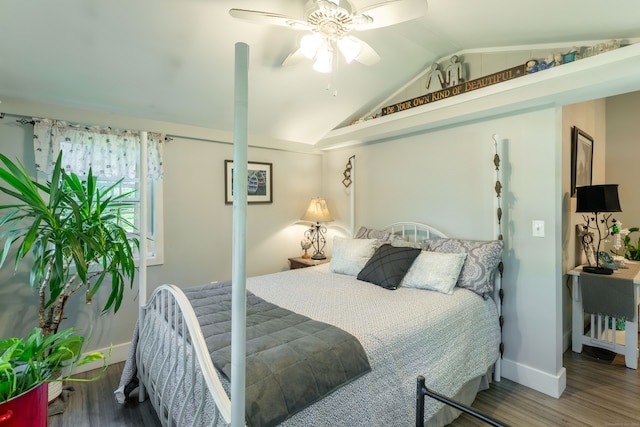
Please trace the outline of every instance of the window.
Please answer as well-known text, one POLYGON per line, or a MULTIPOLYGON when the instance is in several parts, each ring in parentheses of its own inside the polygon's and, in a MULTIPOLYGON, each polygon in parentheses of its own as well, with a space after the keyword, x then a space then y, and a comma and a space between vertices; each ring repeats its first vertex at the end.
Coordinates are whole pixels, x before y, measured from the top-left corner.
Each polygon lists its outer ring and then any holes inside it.
MULTIPOLYGON (((121 181, 112 191, 131 195, 129 199, 134 207, 127 212, 121 212, 124 218, 133 225, 130 230, 132 234, 140 229, 142 211, 139 171, 139 165, 141 138, 138 133, 105 128, 70 125, 65 122, 46 119, 34 119, 34 149, 37 169, 40 174, 49 177, 59 152, 62 151, 64 169, 69 173, 74 173, 81 178, 88 177, 89 168, 104 190, 121 181)), ((163 260, 162 183, 162 145, 165 135, 157 134, 147 134, 147 261, 148 265, 161 264, 163 260)))
MULTIPOLYGON (((162 195, 162 181, 149 180, 147 184, 147 261, 148 265, 155 265, 163 263, 163 250, 162 195)), ((140 230, 141 202, 139 179, 133 179, 125 178, 112 190, 118 194, 130 194, 131 196, 124 199, 133 203, 133 207, 128 211, 120 212, 125 220, 134 225, 135 229, 128 227, 132 235, 140 230)), ((103 188, 109 188, 119 179, 103 177, 98 177, 98 184, 103 188)))

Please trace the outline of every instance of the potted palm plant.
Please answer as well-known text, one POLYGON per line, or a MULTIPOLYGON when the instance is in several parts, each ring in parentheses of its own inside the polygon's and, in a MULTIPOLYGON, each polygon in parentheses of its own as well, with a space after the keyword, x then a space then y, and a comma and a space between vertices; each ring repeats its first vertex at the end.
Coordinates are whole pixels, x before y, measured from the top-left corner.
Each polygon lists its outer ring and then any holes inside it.
POLYGON ((76 333, 76 329, 66 329, 47 335, 39 328, 34 328, 27 338, 11 338, 0 340, 0 425, 9 427, 26 425, 26 419, 32 427, 47 426, 47 389, 49 381, 92 381, 98 378, 107 366, 106 359, 103 353, 99 352, 90 353, 83 356, 84 338, 76 333), (75 367, 102 360, 102 369, 91 378, 81 379, 69 377, 75 367), (55 379, 51 379, 54 372, 60 373, 55 379))
POLYGON ((2 245, 0 268, 4 265, 11 247, 17 247, 14 263, 16 269, 24 259, 30 264, 30 287, 39 297, 39 325, 45 336, 57 331, 64 316, 64 310, 74 294, 81 290, 85 291, 86 299, 89 303, 106 278, 110 281, 111 289, 103 310, 117 312, 123 299, 125 285, 132 287, 135 273, 133 247, 139 247, 139 242, 130 232, 135 228, 127 214, 132 213, 132 203, 126 199, 130 194, 120 194, 115 190, 119 182, 102 189, 90 170, 87 178, 82 180, 76 174, 67 174, 61 165, 62 151, 53 169, 51 180, 43 184, 31 178, 22 163, 15 163, 0 153, 0 160, 4 165, 0 170, 0 191, 16 199, 14 204, 0 205, 0 210, 8 211, 0 220, 0 241, 2 245))
MULTIPOLYGON (((0 220, 0 269, 6 263, 11 248, 15 250, 14 266, 16 270, 22 261, 30 266, 30 287, 38 297, 38 326, 45 337, 57 333, 64 318, 65 310, 70 301, 83 301, 73 295, 83 290, 88 304, 105 281, 111 285, 103 310, 117 312, 122 302, 125 286, 133 286, 135 270, 133 247, 139 247, 139 242, 132 233, 135 229, 132 223, 132 203, 127 198, 131 195, 116 192, 119 182, 105 187, 99 186, 97 179, 90 170, 85 180, 72 173, 66 173, 62 165, 62 151, 54 166, 50 181, 43 183, 31 178, 21 162, 15 163, 0 153, 0 191, 14 199, 14 203, 0 206, 0 211, 7 212, 0 220)), ((61 382, 55 390, 61 390, 61 382)), ((52 393, 49 400, 57 395, 52 393)))

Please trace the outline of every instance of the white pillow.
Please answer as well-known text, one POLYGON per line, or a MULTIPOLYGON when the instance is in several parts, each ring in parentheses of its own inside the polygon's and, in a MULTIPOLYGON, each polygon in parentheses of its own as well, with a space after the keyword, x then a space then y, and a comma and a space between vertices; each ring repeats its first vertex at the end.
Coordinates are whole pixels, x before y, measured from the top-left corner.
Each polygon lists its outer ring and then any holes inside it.
POLYGON ((376 239, 349 239, 338 237, 334 237, 333 241, 332 256, 330 262, 330 271, 336 273, 345 274, 355 276, 359 273, 374 253, 375 247, 376 239))
POLYGON ((418 256, 401 282, 401 286, 438 291, 442 293, 451 295, 455 286, 464 263, 466 257, 466 253, 443 253, 423 250, 418 256))

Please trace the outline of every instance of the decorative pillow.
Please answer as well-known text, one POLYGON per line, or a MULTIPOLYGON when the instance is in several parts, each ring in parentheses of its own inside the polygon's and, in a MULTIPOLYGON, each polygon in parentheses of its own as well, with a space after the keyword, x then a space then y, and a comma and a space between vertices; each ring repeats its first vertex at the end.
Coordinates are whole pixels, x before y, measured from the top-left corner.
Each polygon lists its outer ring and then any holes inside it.
POLYGON ((383 244, 392 242, 401 239, 397 235, 384 231, 370 228, 363 226, 358 230, 355 236, 356 239, 378 239, 377 246, 381 246, 383 244))
POLYGON ((452 295, 455 286, 467 255, 464 253, 444 253, 428 251, 422 251, 420 253, 401 282, 401 286, 438 291, 445 294, 452 295))
POLYGON ((455 253, 466 253, 467 255, 457 283, 459 287, 471 290, 485 298, 489 298, 493 290, 493 281, 495 270, 500 262, 503 248, 503 241, 499 240, 489 241, 477 241, 457 239, 443 239, 430 239, 429 249, 436 252, 455 253))
POLYGON ((390 242, 391 245, 398 247, 407 247, 418 248, 423 250, 427 250, 428 249, 428 245, 426 245, 423 240, 423 242, 412 242, 405 240, 401 238, 399 238, 390 242))
POLYGON ((331 272, 356 276, 364 266, 369 259, 373 255, 375 247, 376 239, 349 239, 338 237, 334 237, 333 241, 332 256, 330 262, 330 270, 331 272))
POLYGON ((417 248, 403 247, 396 247, 389 244, 384 244, 378 248, 357 276, 357 279, 369 282, 390 290, 395 290, 398 286, 416 258, 419 254, 421 250, 417 248))

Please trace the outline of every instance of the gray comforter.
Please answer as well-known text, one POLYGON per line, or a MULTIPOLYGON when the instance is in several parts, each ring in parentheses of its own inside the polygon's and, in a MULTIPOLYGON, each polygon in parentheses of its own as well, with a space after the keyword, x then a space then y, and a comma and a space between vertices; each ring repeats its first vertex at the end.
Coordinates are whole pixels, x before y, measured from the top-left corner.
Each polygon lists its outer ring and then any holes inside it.
MULTIPOLYGON (((308 318, 265 301, 247 291, 246 335, 247 339, 246 378, 246 422, 252 426, 270 426, 279 423, 345 384, 370 371, 368 359, 359 341, 350 334, 334 326, 308 318)), ((231 282, 215 283, 184 289, 197 315, 215 367, 230 380, 231 376, 231 282)))

